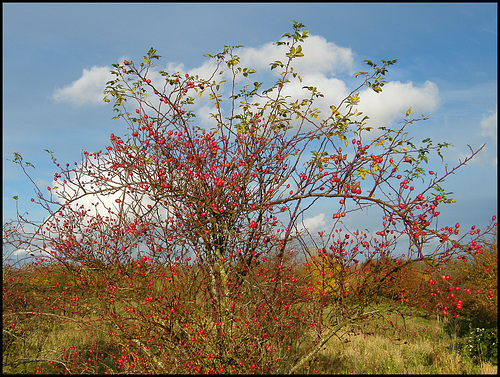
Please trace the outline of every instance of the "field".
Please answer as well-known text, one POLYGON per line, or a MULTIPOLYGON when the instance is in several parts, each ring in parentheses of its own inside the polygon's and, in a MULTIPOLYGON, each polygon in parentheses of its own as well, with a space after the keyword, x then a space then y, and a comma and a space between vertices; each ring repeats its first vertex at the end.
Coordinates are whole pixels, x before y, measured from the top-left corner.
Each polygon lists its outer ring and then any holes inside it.
POLYGON ((391 337, 385 332, 366 334, 361 333, 356 328, 348 337, 348 343, 335 340, 324 349, 316 360, 304 371, 308 373, 329 373, 342 374, 346 373, 363 374, 490 374, 497 372, 497 365, 484 361, 475 362, 460 351, 460 340, 455 334, 451 334, 445 330, 446 326, 443 322, 434 319, 410 318, 406 321, 408 336, 403 336, 395 334, 391 337))
MULTIPOLYGON (((184 373, 237 373, 382 374, 492 374, 497 372, 497 306, 496 285, 488 294, 488 284, 496 283, 482 278, 482 268, 467 269, 463 276, 485 285, 476 285, 476 291, 484 291, 483 295, 466 296, 460 316, 436 315, 442 311, 422 310, 409 306, 388 291, 373 293, 361 316, 344 316, 349 300, 329 296, 329 305, 324 305, 326 298, 310 289, 311 276, 306 274, 308 263, 297 268, 293 287, 278 291, 259 273, 239 290, 240 296, 216 315, 199 266, 186 266, 173 269, 155 265, 146 270, 120 265, 116 272, 110 267, 103 269, 76 269, 49 264, 45 266, 3 267, 3 372, 9 374, 69 374, 80 373, 91 374, 184 373), (254 284, 259 285, 259 291, 252 288, 254 284)), ((496 247, 488 250, 482 258, 496 258, 496 247)), ((257 271, 267 271, 269 265, 253 268, 257 271)))
MULTIPOLYGON (((404 317, 398 316, 393 329, 387 327, 387 323, 381 321, 379 326, 372 323, 369 328, 353 327, 343 330, 337 338, 332 338, 318 354, 299 369, 297 373, 365 374, 492 374, 497 372, 497 365, 480 357, 475 359, 465 354, 463 344, 466 334, 460 334, 457 321, 452 319, 412 317, 404 317)), ((96 314, 87 315, 87 326, 81 327, 81 322, 54 314, 26 315, 21 322, 24 331, 20 334, 7 327, 9 316, 4 311, 3 372, 9 374, 56 373, 64 373, 76 363, 87 364, 87 373, 122 373, 133 372, 130 365, 120 360, 133 360, 134 351, 120 344, 114 344, 109 332, 103 330, 95 332, 96 327, 91 325, 100 321, 96 314)))

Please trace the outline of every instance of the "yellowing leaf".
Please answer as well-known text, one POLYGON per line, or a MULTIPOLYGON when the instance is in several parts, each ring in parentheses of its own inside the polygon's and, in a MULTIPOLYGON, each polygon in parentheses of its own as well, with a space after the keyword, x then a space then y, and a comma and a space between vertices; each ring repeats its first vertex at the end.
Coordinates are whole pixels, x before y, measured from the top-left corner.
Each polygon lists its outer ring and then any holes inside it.
POLYGON ((331 107, 330 105, 330 109, 334 112, 332 113, 336 115, 340 113, 338 111, 336 107, 337 106, 332 105, 331 107))
POLYGON ((357 94, 355 94, 350 97, 349 98, 350 103, 353 105, 358 105, 360 100, 359 94, 355 93, 357 94))
POLYGON ((411 106, 406 113, 406 117, 409 117, 411 113, 412 109, 411 106))

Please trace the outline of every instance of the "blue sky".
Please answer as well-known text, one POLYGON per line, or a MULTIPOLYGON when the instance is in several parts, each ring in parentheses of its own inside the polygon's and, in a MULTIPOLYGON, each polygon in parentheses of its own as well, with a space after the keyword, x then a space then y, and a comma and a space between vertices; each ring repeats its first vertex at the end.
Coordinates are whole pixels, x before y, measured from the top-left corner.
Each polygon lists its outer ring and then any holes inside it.
MULTIPOLYGON (((113 63, 126 59, 139 60, 152 45, 161 56, 160 65, 179 68, 191 73, 203 69, 206 59, 202 54, 221 52, 224 45, 244 45, 242 53, 260 68, 269 44, 279 39, 283 33, 291 31, 292 19, 305 24, 316 44, 310 46, 310 64, 303 67, 317 69, 318 76, 309 71, 311 80, 320 80, 326 87, 322 91, 334 97, 353 85, 352 73, 365 69, 362 60, 398 59, 398 63, 389 70, 387 90, 383 105, 367 98, 365 110, 377 120, 393 125, 404 116, 404 110, 411 106, 429 116, 429 120, 414 128, 415 141, 430 137, 434 140, 451 142, 455 147, 445 151, 445 162, 452 166, 467 155, 468 143, 475 149, 487 142, 479 157, 453 176, 444 187, 446 191, 453 191, 457 204, 441 209, 443 226, 460 222, 465 226, 485 226, 497 211, 497 3, 452 4, 376 4, 296 3, 134 4, 124 3, 102 4, 3 4, 3 9, 3 221, 15 216, 15 196, 19 196, 19 209, 36 216, 38 209, 29 201, 34 195, 32 187, 18 167, 8 161, 16 151, 36 166, 31 175, 41 188, 50 186, 55 170, 45 149, 52 150, 60 163, 81 162, 81 150, 97 151, 109 144, 109 133, 126 134, 125 123, 113 119, 112 106, 100 101, 105 76, 113 63)), ((443 165, 437 159, 429 164, 429 170, 443 171, 443 165)))

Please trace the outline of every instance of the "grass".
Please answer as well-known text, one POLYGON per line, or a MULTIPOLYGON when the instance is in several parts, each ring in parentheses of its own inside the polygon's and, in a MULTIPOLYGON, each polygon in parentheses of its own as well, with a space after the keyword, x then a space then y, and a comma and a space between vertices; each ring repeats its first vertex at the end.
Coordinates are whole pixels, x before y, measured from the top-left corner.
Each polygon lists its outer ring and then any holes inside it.
MULTIPOLYGON (((324 347, 314 360, 302 368, 298 373, 360 374, 496 374, 497 366, 486 362, 475 363, 455 349, 455 339, 444 330, 444 324, 434 319, 408 318, 404 334, 397 332, 391 336, 390 332, 377 331, 366 334, 360 333, 358 329, 352 328, 346 332, 342 340, 334 338, 324 347)), ((76 324, 69 322, 63 325, 44 321, 32 322, 29 336, 25 337, 23 343, 9 350, 8 356, 4 354, 3 372, 8 374, 35 373, 37 364, 43 373, 65 373, 65 366, 60 357, 63 348, 67 351, 67 364, 73 363, 71 345, 80 350, 90 348, 90 344, 100 343, 102 353, 108 336, 104 334, 95 334, 87 330, 77 328, 76 324), (26 362, 35 359, 47 361, 38 363, 26 362), (50 364, 50 360, 60 360, 50 364)), ((100 368, 88 371, 95 373, 103 373, 112 369, 110 356, 103 353, 100 368)), ((93 353, 88 353, 77 358, 81 362, 93 353)), ((108 353, 116 352, 113 347, 108 346, 108 353)))
MULTIPOLYGON (((105 343, 108 336, 103 332, 99 334, 89 329, 79 327, 76 323, 69 321, 65 323, 56 322, 50 319, 32 316, 29 320, 23 321, 24 336, 18 338, 7 350, 4 347, 3 359, 3 372, 9 374, 31 374, 40 371, 44 373, 65 373, 67 367, 73 366, 75 362, 79 363, 94 355, 95 344, 99 344, 102 353, 106 348, 110 351, 112 347, 107 347, 105 343)), ((89 370, 89 372, 104 373, 111 365, 108 360, 107 365, 103 360, 100 370, 89 370)), ((12 336, 4 331, 4 346, 7 337, 12 336)), ((107 355, 102 354, 103 358, 107 355)))
MULTIPOLYGON (((427 318, 411 316, 386 315, 385 318, 371 320, 369 325, 363 323, 343 329, 341 338, 332 338, 317 355, 299 369, 297 373, 361 374, 492 374, 497 372, 497 365, 479 360, 473 360, 461 352, 459 345, 462 336, 453 322, 444 322, 435 317, 427 318), (390 325, 388 320, 394 321, 395 326, 390 325)), ((89 318, 84 320, 91 326, 79 325, 70 319, 62 324, 63 319, 56 314, 35 316, 35 315, 12 314, 7 311, 4 302, 3 325, 3 372, 8 374, 65 373, 69 369, 73 372, 100 374, 105 372, 116 373, 124 373, 135 370, 125 362, 118 370, 118 359, 126 354, 131 361, 137 353, 133 346, 127 347, 116 343, 118 338, 109 334, 114 329, 100 319, 96 312, 87 311, 89 318), (18 323, 14 330, 11 326, 13 322, 18 323), (22 326, 23 332, 18 332, 22 326)), ((86 303, 93 308, 98 307, 97 302, 87 301, 96 299, 86 295, 80 297, 82 306, 86 303)), ((387 313, 393 310, 387 303, 383 304, 379 303, 376 309, 382 310, 387 313)), ((117 314, 126 314, 121 306, 117 304, 117 314)), ((37 298, 42 298, 44 290, 40 290, 37 298)), ((22 284, 11 290, 22 289, 22 284)))
POLYGON ((360 333, 354 328, 343 340, 334 339, 326 345, 312 362, 302 368, 301 373, 356 374, 490 374, 497 372, 497 366, 487 362, 476 363, 456 349, 456 342, 453 337, 445 332, 443 324, 435 319, 427 320, 420 318, 409 318, 407 321, 406 336, 397 333, 392 337, 380 332, 369 335, 360 333))

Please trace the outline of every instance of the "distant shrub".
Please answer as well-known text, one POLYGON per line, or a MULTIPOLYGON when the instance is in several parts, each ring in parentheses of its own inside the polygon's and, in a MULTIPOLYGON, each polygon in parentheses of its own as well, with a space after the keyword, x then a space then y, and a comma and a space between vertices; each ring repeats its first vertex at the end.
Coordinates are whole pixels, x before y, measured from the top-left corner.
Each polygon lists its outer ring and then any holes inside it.
POLYGON ((470 260, 466 263, 460 263, 457 270, 459 274, 460 284, 463 289, 469 288, 473 292, 480 292, 480 294, 471 295, 464 302, 463 309, 460 313, 461 317, 468 322, 475 328, 483 327, 486 328, 496 328, 498 323, 498 301, 497 297, 498 291, 497 283, 498 271, 497 235, 494 238, 491 242, 484 242, 480 253, 475 256, 474 260, 470 260))

